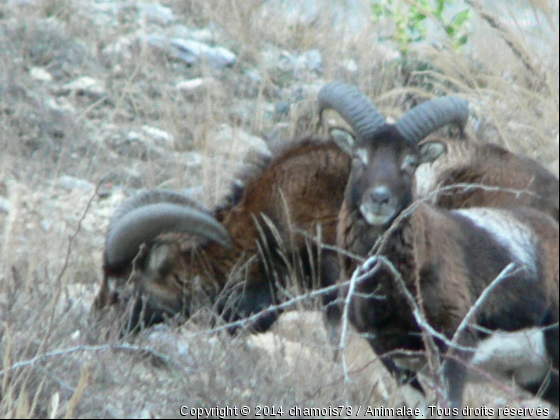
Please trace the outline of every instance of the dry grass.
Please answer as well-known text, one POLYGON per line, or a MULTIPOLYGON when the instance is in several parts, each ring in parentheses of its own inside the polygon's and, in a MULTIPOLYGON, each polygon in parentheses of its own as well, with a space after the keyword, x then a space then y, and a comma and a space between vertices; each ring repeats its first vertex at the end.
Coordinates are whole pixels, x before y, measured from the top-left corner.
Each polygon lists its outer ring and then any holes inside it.
MULTIPOLYGON (((256 135, 278 131, 289 137, 316 130, 312 93, 324 82, 339 78, 356 84, 388 114, 398 116, 417 100, 453 91, 471 100, 475 117, 469 128, 480 141, 500 143, 558 169, 559 84, 558 3, 550 1, 509 2, 498 10, 488 10, 486 2, 468 2, 479 11, 465 56, 425 43, 416 47, 406 60, 395 60, 391 49, 377 40, 382 29, 365 20, 362 29, 335 20, 339 1, 328 2, 312 20, 285 18, 261 0, 167 0, 179 23, 195 28, 222 26, 212 34, 214 43, 234 50, 239 57, 234 68, 219 73, 203 65, 188 67, 155 52, 146 42, 148 34, 171 33, 171 26, 142 17, 137 7, 81 0, 39 0, 28 2, 11 1, 0 4, 0 247, 0 417, 180 417, 180 407, 270 406, 305 407, 395 405, 399 398, 390 379, 357 336, 348 350, 349 374, 336 362, 317 313, 287 314, 269 335, 233 338, 221 333, 208 333, 203 326, 191 322, 178 328, 162 326, 126 341, 108 328, 91 322, 88 312, 100 280, 104 231, 114 207, 133 190, 161 186, 174 189, 204 186, 200 199, 210 204, 218 200, 238 162, 228 160, 229 153, 206 156, 202 164, 192 163, 190 152, 209 153, 217 128, 224 123, 256 135), (176 140, 173 149, 164 155, 124 142, 131 131, 139 132, 146 125, 165 130, 176 140), (284 71, 269 58, 300 54, 315 47, 323 54, 324 74, 284 71), (66 84, 85 76, 97 79, 105 92, 98 97, 67 91, 66 84), (176 89, 177 82, 198 77, 214 78, 216 83, 188 95, 176 89), (90 187, 68 189, 58 181, 65 175, 89 181, 90 187), (274 113, 275 103, 298 101, 287 114, 274 113), (44 81, 32 76, 36 67, 48 71, 53 80, 44 81), (513 7, 528 7, 523 19, 514 20, 513 7), (250 70, 259 71, 260 83, 248 76, 250 70)), ((518 404, 516 397, 487 387, 469 390, 465 401, 469 406, 518 404)))

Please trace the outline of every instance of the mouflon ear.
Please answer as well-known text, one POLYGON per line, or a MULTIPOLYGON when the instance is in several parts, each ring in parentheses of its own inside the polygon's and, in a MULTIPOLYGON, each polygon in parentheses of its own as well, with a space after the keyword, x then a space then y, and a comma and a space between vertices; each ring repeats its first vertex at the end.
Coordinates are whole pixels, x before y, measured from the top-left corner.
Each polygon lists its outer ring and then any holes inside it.
POLYGON ((329 133, 331 137, 339 148, 348 154, 352 155, 356 141, 354 134, 350 131, 344 128, 338 127, 333 127, 329 129, 329 133))
POLYGON ((429 163, 434 161, 444 153, 447 151, 447 147, 445 143, 441 141, 437 140, 433 140, 424 142, 419 145, 420 153, 419 163, 429 163))

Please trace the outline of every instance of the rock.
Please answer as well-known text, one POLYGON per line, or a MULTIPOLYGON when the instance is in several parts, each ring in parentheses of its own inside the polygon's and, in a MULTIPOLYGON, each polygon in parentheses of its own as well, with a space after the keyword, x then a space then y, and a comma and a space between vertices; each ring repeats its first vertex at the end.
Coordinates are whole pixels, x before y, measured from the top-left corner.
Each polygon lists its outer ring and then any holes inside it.
POLYGON ((96 26, 103 27, 108 28, 106 27, 116 26, 118 21, 117 18, 120 8, 118 3, 114 2, 90 2, 90 8, 89 13, 92 19, 92 21, 96 26))
POLYGON ((5 213, 9 214, 11 212, 12 208, 12 206, 9 200, 5 198, 1 197, 0 198, 0 213, 5 213))
POLYGON ((205 60, 212 67, 218 69, 222 69, 226 67, 234 65, 236 61, 236 55, 228 49, 221 47, 212 47, 204 43, 193 40, 187 40, 179 38, 176 38, 171 41, 171 45, 176 49, 180 58, 188 64, 198 64, 205 60))
POLYGON ((208 64, 212 68, 220 70, 235 64, 237 58, 235 54, 229 50, 220 46, 213 47, 207 44, 191 39, 186 39, 177 37, 170 39, 166 37, 157 35, 151 35, 145 39, 151 47, 161 50, 172 58, 179 60, 189 65, 198 65, 204 62, 208 64))
POLYGON ((282 101, 275 104, 275 113, 277 118, 280 117, 284 117, 288 115, 290 111, 291 105, 289 102, 282 101))
POLYGON ((35 67, 31 68, 29 73, 32 78, 39 81, 44 82, 51 82, 53 79, 52 75, 46 70, 44 68, 38 67, 35 67))
POLYGON ((46 98, 45 104, 48 108, 57 113, 71 115, 75 115, 76 111, 72 104, 64 97, 51 98, 46 98))
POLYGON ((309 72, 318 74, 322 74, 324 70, 323 65, 322 55, 319 50, 315 49, 310 50, 302 54, 297 54, 284 50, 280 50, 274 47, 264 49, 262 53, 262 58, 266 68, 271 73, 297 79, 306 78, 309 72))
POLYGON ((322 56, 319 50, 313 49, 297 57, 295 66, 295 70, 296 74, 302 70, 306 70, 311 71, 318 74, 322 74, 324 69, 323 68, 323 63, 322 56))
POLYGON ((111 60, 115 62, 129 61, 133 58, 132 52, 134 44, 134 38, 130 35, 126 35, 121 37, 116 41, 108 45, 103 49, 101 53, 103 57, 107 60, 111 60))
POLYGON ((350 59, 343 61, 342 66, 344 69, 345 70, 350 73, 356 73, 359 69, 357 62, 353 59, 350 59))
POLYGON ((263 83, 262 82, 262 77, 257 69, 249 69, 244 72, 245 76, 251 81, 257 84, 263 83))
POLYGON ((85 76, 64 85, 63 90, 64 93, 68 93, 68 92, 87 96, 93 99, 99 99, 106 95, 105 89, 100 82, 90 77, 85 76))
POLYGON ((193 92, 201 90, 203 88, 212 86, 217 84, 216 80, 212 78, 196 78, 194 79, 186 80, 178 83, 176 86, 176 89, 185 92, 193 92))
POLYGON ((57 185, 61 187, 66 189, 71 190, 77 189, 86 192, 92 191, 95 189, 95 185, 85 180, 80 179, 70 176, 61 176, 57 181, 57 185))
POLYGON ((202 28, 204 29, 195 30, 190 33, 190 38, 200 42, 215 42, 216 38, 216 37, 215 33, 211 30, 206 28, 202 28))
POLYGON ((172 9, 166 6, 156 3, 145 3, 139 2, 135 5, 138 9, 141 18, 145 19, 149 22, 167 25, 173 23, 175 20, 175 16, 172 9))
POLYGON ((166 148, 172 150, 175 148, 175 140, 173 136, 166 132, 160 129, 146 125, 144 125, 141 129, 143 133, 149 136, 158 145, 166 148))
POLYGON ((177 153, 177 160, 181 162, 187 167, 201 167, 203 163, 203 159, 201 155, 199 153, 193 152, 180 152, 182 153, 177 153))
POLYGON ((130 131, 125 138, 117 142, 116 147, 118 153, 125 156, 135 156, 146 161, 150 156, 162 157, 166 157, 169 152, 159 145, 150 136, 134 131, 130 131))

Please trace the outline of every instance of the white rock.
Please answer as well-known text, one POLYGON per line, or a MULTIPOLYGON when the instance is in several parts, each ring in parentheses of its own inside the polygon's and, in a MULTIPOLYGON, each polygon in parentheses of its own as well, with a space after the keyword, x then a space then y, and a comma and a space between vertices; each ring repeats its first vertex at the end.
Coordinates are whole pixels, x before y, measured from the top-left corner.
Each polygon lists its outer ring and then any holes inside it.
POLYGON ((203 162, 203 158, 202 157, 199 153, 193 152, 180 152, 176 154, 177 160, 183 163, 184 164, 188 167, 198 167, 202 166, 203 162))
POLYGON ((65 114, 75 114, 76 110, 72 105, 66 98, 62 97, 55 98, 47 98, 46 104, 51 110, 65 114))
POLYGON ((156 3, 146 3, 138 2, 137 5, 141 17, 146 19, 147 21, 156 23, 165 24, 169 24, 176 20, 172 9, 166 6, 156 3))
POLYGON ((148 125, 143 125, 141 130, 152 139, 159 145, 165 147, 169 149, 174 149, 175 145, 175 140, 173 136, 165 131, 148 125))
POLYGON ((142 132, 131 131, 122 139, 118 140, 115 144, 111 146, 117 149, 118 153, 122 155, 135 155, 144 159, 149 155, 164 157, 169 155, 169 149, 166 144, 161 139, 156 139, 142 129, 142 132))
POLYGON ((9 213, 11 212, 12 208, 12 206, 9 200, 5 198, 1 197, 0 198, 0 212, 9 213))
POLYGON ((85 192, 95 190, 95 185, 85 180, 80 179, 70 176, 61 176, 57 182, 58 186, 62 187, 69 190, 79 189, 85 192))
POLYGON ((189 64, 199 64, 205 60, 211 67, 218 69, 222 69, 226 67, 231 66, 236 63, 236 55, 228 49, 221 47, 212 47, 207 44, 193 40, 176 38, 171 41, 172 48, 173 47, 178 58, 189 64))
POLYGON ((105 95, 105 90, 100 82, 90 77, 85 76, 70 82, 63 86, 64 90, 77 93, 81 93, 85 94, 89 96, 97 96, 97 97, 105 95))
POLYGON ((204 42, 213 42, 216 38, 215 33, 209 29, 200 29, 191 32, 190 35, 191 38, 197 41, 204 42))
POLYGON ((319 50, 313 49, 297 57, 296 62, 296 71, 300 71, 304 69, 320 74, 323 73, 323 63, 322 56, 319 50))
POLYGON ((211 86, 217 83, 216 79, 210 78, 196 78, 194 79, 186 80, 178 83, 176 86, 176 89, 186 92, 193 92, 202 89, 202 88, 211 86))
MULTIPOLYGON (((117 61, 128 61, 132 59, 132 51, 134 44, 134 38, 130 35, 120 37, 117 41, 108 45, 102 50, 101 54, 107 59, 111 58, 117 61)), ((114 68, 113 72, 119 71, 114 68)), ((119 66, 117 64, 115 67, 119 66)))
POLYGON ((46 70, 44 68, 38 67, 34 67, 32 68, 31 68, 29 73, 32 78, 43 82, 51 82, 53 79, 52 75, 46 70))
POLYGON ((343 66, 348 72, 353 73, 357 72, 359 69, 357 62, 353 59, 350 59, 343 62, 343 66))

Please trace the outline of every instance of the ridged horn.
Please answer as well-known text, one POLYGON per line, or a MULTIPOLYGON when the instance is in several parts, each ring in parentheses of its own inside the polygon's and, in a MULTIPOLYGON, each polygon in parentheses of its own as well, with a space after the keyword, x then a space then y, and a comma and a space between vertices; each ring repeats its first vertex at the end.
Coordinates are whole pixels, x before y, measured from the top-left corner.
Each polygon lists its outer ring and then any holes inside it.
POLYGON ((226 247, 231 247, 231 237, 227 231, 210 213, 206 208, 194 200, 181 194, 160 190, 154 190, 141 193, 124 202, 116 211, 111 221, 106 240, 105 258, 107 267, 118 267, 129 263, 136 255, 141 245, 147 241, 163 233, 176 232, 185 232, 199 235, 214 241, 226 247))
POLYGON ((396 123, 396 127, 407 140, 413 143, 417 143, 436 130, 446 125, 453 123, 459 125, 462 131, 467 123, 469 115, 468 102, 464 99, 453 96, 447 96, 428 101, 411 109, 396 123))
POLYGON ((336 111, 348 122, 355 132, 359 141, 363 141, 372 137, 379 128, 385 124, 385 118, 375 105, 361 92, 355 87, 339 81, 336 81, 323 86, 318 93, 318 100, 319 114, 321 115, 324 110, 328 109, 332 109, 336 111))

